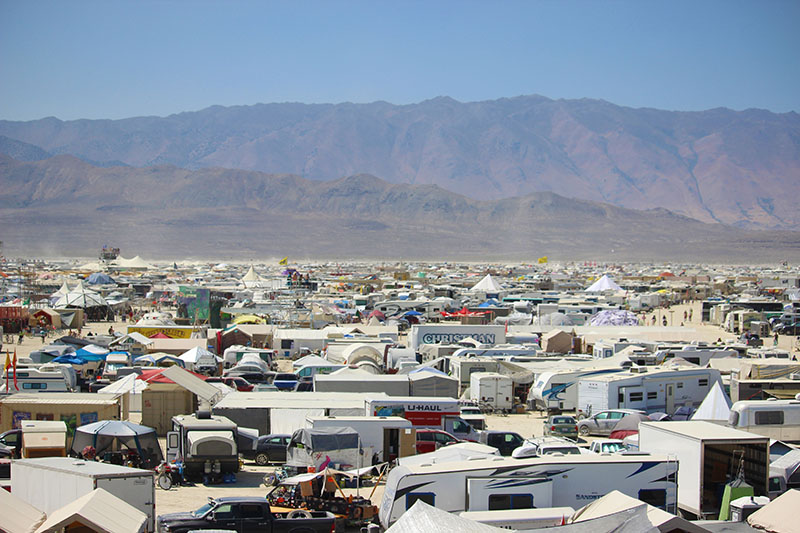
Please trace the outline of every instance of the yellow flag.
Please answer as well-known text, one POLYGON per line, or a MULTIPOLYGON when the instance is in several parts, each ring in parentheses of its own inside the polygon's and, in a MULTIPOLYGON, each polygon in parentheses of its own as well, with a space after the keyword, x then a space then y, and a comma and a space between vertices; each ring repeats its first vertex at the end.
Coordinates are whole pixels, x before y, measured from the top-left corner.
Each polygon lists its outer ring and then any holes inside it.
POLYGON ((11 358, 10 359, 10 354, 8 351, 6 355, 6 360, 4 368, 4 370, 7 370, 12 367, 11 358))
POLYGON ((538 258, 538 263, 541 264, 548 263, 548 258, 547 256, 543 256, 543 257, 538 258))
POLYGON ((287 265, 288 263, 288 257, 289 256, 285 257, 279 261, 279 265, 287 265))

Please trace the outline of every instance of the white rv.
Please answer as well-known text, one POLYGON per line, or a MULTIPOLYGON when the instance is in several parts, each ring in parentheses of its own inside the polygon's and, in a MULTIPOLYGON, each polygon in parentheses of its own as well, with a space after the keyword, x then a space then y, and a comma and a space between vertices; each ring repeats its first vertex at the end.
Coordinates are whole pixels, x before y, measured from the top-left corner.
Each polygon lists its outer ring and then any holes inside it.
POLYGON ((677 479, 678 463, 663 456, 644 454, 623 454, 608 456, 589 454, 518 459, 501 457, 445 463, 401 466, 395 467, 388 476, 379 515, 381 524, 387 528, 418 500, 449 512, 479 511, 509 509, 565 507, 579 508, 601 497, 613 489, 670 512, 677 511, 677 479))
POLYGON ((476 372, 498 372, 500 368, 500 360, 489 357, 468 356, 462 357, 451 356, 450 359, 450 370, 453 377, 459 380, 459 394, 463 393, 470 385, 471 381, 471 375, 476 372))
POLYGON ((14 381, 14 371, 10 368, 3 375, 2 384, 0 384, 0 391, 13 392, 72 392, 78 390, 76 370, 70 365, 50 363, 36 367, 17 367, 16 372, 16 387, 14 381), (8 382, 9 390, 4 389, 8 382))
POLYGON ((784 400, 771 399, 769 400, 739 401, 732 405, 728 425, 734 428, 786 442, 800 442, 800 401, 796 399, 784 400))
POLYGON ((535 383, 529 393, 528 400, 532 407, 543 410, 554 411, 575 410, 578 405, 578 384, 581 379, 622 372, 625 368, 619 367, 602 369, 585 369, 544 372, 538 375, 535 383))
POLYGON ((719 370, 700 368, 658 370, 651 367, 633 367, 628 371, 581 379, 578 386, 578 412, 584 414, 611 409, 634 409, 649 412, 664 412, 671 415, 680 406, 698 407, 716 382, 721 382, 719 370))

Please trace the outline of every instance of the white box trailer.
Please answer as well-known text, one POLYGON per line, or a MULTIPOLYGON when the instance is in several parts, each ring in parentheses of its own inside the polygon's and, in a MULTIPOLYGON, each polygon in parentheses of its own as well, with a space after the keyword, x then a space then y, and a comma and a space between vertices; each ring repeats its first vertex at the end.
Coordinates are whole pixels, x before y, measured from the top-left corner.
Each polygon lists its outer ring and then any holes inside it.
POLYGON ((450 371, 452 376, 459 380, 459 394, 462 394, 471 384, 471 375, 477 372, 490 372, 495 373, 499 372, 501 362, 497 359, 489 357, 468 356, 460 357, 451 356, 449 363, 450 371))
POLYGON ((578 408, 578 384, 582 379, 625 371, 621 366, 603 369, 580 369, 560 370, 549 372, 544 372, 538 375, 534 385, 531 389, 528 398, 529 405, 538 409, 553 411, 570 411, 578 408))
POLYGON ((510 411, 513 405, 514 391, 512 379, 508 376, 493 372, 477 372, 470 375, 470 398, 473 402, 477 402, 482 405, 486 405, 490 406, 495 410, 510 411))
POLYGON ((54 511, 97 488, 101 488, 146 514, 148 518, 146 531, 155 532, 155 489, 153 472, 149 470, 136 469, 105 463, 62 457, 49 457, 34 459, 20 459, 11 464, 12 494, 49 515, 54 511))
POLYGON ((336 427, 350 427, 359 433, 362 448, 372 448, 374 455, 373 462, 377 463, 392 460, 396 458, 414 454, 416 435, 411 422, 405 418, 393 416, 386 417, 364 416, 328 416, 324 417, 306 417, 306 427, 313 429, 336 427), (401 436, 405 434, 411 436, 405 439, 401 436))
POLYGON ((639 426, 639 450, 655 454, 668 454, 676 457, 680 465, 678 473, 678 506, 683 512, 705 519, 715 519, 719 512, 724 485, 735 479, 741 465, 747 483, 753 487, 756 496, 767 495, 769 466, 769 438, 749 433, 709 422, 697 421, 675 421, 671 422, 642 422, 639 426))

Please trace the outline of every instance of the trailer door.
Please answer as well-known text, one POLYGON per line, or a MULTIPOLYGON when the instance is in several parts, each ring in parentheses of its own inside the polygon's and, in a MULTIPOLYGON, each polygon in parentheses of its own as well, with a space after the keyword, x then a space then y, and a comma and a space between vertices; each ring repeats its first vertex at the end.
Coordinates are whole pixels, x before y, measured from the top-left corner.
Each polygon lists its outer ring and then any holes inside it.
POLYGON ((488 477, 471 478, 467 480, 467 511, 483 511, 492 510, 515 509, 548 508, 552 506, 553 481, 545 477, 537 476, 533 477, 508 478, 488 477))
POLYGON ((147 515, 148 519, 147 531, 155 531, 155 499, 154 478, 151 476, 100 478, 96 479, 96 488, 102 488, 147 515))
POLYGON ((666 410, 667 414, 673 414, 675 410, 674 401, 674 389, 675 385, 673 383, 669 383, 665 385, 666 406, 666 410))

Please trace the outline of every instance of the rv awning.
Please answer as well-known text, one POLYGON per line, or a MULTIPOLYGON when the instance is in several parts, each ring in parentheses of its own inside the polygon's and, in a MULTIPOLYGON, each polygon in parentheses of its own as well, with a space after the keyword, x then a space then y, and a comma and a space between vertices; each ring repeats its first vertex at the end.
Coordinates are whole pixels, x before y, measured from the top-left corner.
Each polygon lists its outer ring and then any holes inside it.
POLYGON ((222 398, 223 394, 218 388, 210 384, 190 373, 176 366, 165 368, 161 375, 173 381, 177 384, 197 395, 199 399, 206 401, 213 405, 222 398))
POLYGON ((186 438, 189 444, 190 455, 198 455, 197 451, 197 447, 201 444, 212 442, 218 442, 224 444, 225 447, 230 448, 232 443, 232 431, 189 431, 186 438))
POLYGON ((797 389, 793 390, 777 389, 763 389, 762 391, 765 395, 773 397, 779 399, 795 399, 795 397, 798 393, 797 389))

